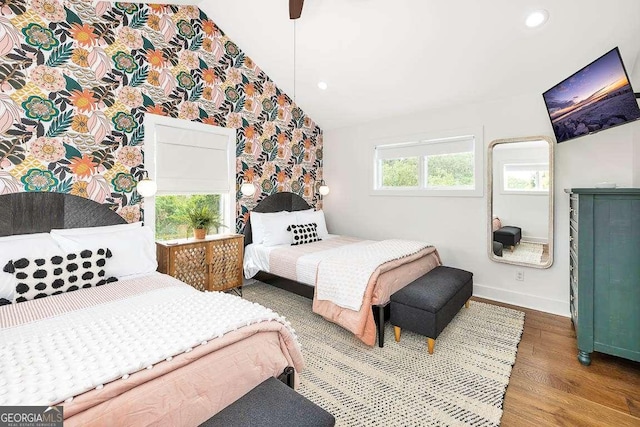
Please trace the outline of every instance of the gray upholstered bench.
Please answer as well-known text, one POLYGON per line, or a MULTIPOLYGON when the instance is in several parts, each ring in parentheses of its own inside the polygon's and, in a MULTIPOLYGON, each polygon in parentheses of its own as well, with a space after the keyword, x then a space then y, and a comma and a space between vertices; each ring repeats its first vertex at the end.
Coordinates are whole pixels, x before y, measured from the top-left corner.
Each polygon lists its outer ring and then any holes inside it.
POLYGON ((473 273, 451 267, 439 266, 395 293, 391 297, 391 313, 390 322, 394 325, 395 339, 399 342, 402 328, 424 335, 428 338, 428 352, 433 354, 436 339, 458 312, 463 305, 469 306, 469 300, 472 295, 473 287, 473 273))
POLYGON ((335 425, 335 417, 301 395, 277 379, 272 377, 261 383, 242 397, 202 424, 201 427, 269 427, 273 426, 286 427, 297 427, 301 426, 318 427, 330 427, 335 425))

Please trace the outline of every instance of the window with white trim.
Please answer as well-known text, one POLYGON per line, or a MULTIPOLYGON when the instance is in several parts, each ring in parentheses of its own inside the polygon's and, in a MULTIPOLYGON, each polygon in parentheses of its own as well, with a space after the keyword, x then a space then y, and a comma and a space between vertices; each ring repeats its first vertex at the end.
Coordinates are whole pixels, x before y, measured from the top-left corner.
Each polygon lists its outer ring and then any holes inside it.
POLYGON ((158 188, 156 197, 145 199, 145 222, 155 226, 156 238, 162 240, 188 237, 193 234, 185 213, 195 208, 208 210, 214 215, 214 223, 208 231, 212 233, 232 230, 235 219, 235 130, 166 117, 146 114, 145 120, 147 160, 146 165, 152 178, 156 180, 158 188))
POLYGON ((441 196, 481 196, 483 192, 483 166, 482 139, 473 134, 447 137, 418 139, 414 141, 376 145, 374 157, 374 194, 441 196))
POLYGON ((549 189, 549 167, 548 163, 527 164, 521 163, 511 163, 503 165, 503 191, 509 193, 513 192, 540 193, 548 193, 549 189))

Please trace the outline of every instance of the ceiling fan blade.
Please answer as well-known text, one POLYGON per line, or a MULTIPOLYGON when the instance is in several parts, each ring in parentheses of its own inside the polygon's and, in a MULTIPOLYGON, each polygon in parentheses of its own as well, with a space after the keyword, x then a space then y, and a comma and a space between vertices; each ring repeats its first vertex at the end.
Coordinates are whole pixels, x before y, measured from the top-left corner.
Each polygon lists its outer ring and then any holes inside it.
POLYGON ((289 11, 290 19, 294 20, 300 18, 304 2, 304 0, 289 0, 289 11))

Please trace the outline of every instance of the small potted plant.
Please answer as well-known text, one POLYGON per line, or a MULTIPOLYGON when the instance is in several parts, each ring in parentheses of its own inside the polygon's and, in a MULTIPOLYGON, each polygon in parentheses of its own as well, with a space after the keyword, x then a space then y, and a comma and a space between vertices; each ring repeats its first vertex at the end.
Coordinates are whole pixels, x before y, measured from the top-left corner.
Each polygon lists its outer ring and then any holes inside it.
POLYGON ((215 217, 210 211, 207 207, 197 207, 190 210, 186 213, 188 220, 194 232, 194 239, 204 239, 211 225, 215 225, 214 222, 218 222, 215 217))

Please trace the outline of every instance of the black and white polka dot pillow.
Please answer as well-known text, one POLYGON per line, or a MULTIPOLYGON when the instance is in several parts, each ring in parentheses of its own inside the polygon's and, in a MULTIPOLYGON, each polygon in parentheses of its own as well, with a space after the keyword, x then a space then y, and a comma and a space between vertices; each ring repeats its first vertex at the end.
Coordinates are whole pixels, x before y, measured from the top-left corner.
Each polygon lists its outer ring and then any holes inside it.
POLYGON ((15 276, 17 283, 13 302, 21 302, 91 287, 98 286, 117 281, 115 277, 106 277, 104 268, 108 260, 112 255, 111 251, 106 248, 91 250, 83 250, 79 252, 56 255, 46 258, 37 258, 33 259, 23 258, 9 261, 4 267, 4 271, 15 276))
POLYGON ((295 225, 291 225, 286 229, 292 233, 292 245, 298 245, 310 243, 315 242, 322 240, 318 236, 316 223, 308 223, 310 224, 295 225))

